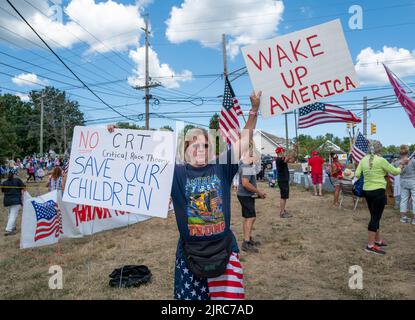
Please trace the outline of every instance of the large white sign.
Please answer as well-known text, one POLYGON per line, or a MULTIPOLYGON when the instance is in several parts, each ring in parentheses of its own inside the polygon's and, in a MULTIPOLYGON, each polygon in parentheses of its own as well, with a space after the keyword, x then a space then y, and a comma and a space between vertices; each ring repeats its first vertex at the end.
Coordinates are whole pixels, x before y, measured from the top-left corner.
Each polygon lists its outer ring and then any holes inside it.
POLYGON ((108 230, 127 226, 151 219, 151 217, 133 213, 90 206, 70 203, 62 201, 62 197, 60 192, 56 190, 34 198, 26 192, 24 197, 22 222, 21 226, 21 242, 20 246, 22 249, 55 244, 63 238, 77 238, 108 230))
POLYGON ((267 118, 291 111, 305 105, 343 93, 358 87, 359 83, 339 19, 330 22, 272 39, 264 41, 242 48, 244 58, 253 87, 257 91, 262 90, 261 105, 262 117, 267 118))
POLYGON ((68 172, 63 201, 68 202, 124 211, 157 217, 167 217, 175 160, 175 133, 163 131, 151 131, 116 129, 113 133, 109 133, 105 128, 93 128, 76 126, 74 131, 68 172))

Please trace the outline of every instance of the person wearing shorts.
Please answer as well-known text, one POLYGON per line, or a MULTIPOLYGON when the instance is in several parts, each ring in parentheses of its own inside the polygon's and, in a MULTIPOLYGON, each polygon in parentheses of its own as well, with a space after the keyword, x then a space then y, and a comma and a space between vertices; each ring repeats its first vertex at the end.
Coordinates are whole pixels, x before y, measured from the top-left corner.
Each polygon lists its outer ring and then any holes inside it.
POLYGON ((285 149, 279 146, 276 150, 277 156, 276 161, 278 181, 278 185, 280 190, 280 218, 289 218, 293 216, 286 211, 286 204, 289 197, 289 174, 288 163, 294 161, 293 157, 289 155, 290 156, 284 157, 285 149))
POLYGON ((237 197, 241 205, 243 221, 243 231, 244 239, 242 245, 242 250, 248 252, 258 252, 257 246, 259 246, 261 242, 253 240, 252 233, 253 226, 256 219, 255 200, 256 197, 263 198, 267 197, 265 193, 257 188, 256 177, 256 171, 254 165, 254 157, 244 156, 240 164, 238 173, 239 177, 239 183, 237 191, 237 197))
POLYGON ((308 163, 311 168, 311 172, 312 182, 314 190, 314 195, 317 196, 322 196, 323 173, 323 169, 324 159, 319 156, 317 151, 313 151, 312 153, 312 157, 308 160, 308 163), (317 185, 318 187, 318 194, 317 191, 317 185))

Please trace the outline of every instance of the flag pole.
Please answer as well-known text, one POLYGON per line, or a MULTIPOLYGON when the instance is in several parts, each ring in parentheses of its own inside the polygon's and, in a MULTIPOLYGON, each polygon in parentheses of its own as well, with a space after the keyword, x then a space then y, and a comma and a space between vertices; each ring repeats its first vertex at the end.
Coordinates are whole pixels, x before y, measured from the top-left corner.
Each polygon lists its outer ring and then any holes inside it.
POLYGON ((403 80, 398 76, 387 66, 385 66, 387 65, 383 63, 383 64, 396 78, 400 81, 414 94, 415 94, 415 91, 403 80))
MULTIPOLYGON (((224 73, 224 77, 225 79, 228 75, 227 60, 226 37, 226 34, 222 34, 222 49, 223 57, 224 73)), ((244 115, 242 111, 242 116, 245 123, 246 125, 246 120, 244 115)))

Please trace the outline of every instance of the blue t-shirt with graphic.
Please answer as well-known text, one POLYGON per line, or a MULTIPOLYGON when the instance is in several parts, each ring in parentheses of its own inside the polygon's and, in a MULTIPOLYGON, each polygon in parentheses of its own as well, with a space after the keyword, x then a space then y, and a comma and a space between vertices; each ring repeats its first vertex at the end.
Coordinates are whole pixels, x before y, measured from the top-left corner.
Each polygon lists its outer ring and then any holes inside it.
MULTIPOLYGON (((238 164, 209 164, 202 168, 193 167, 187 164, 176 164, 174 174, 171 194, 177 223, 181 237, 188 241, 193 241, 214 240, 222 238, 230 232, 231 206, 231 186, 233 178, 238 170, 238 164)), ((236 241, 234 237, 233 251, 238 252, 236 241)), ((230 152, 228 152, 228 158, 230 161, 230 152)))

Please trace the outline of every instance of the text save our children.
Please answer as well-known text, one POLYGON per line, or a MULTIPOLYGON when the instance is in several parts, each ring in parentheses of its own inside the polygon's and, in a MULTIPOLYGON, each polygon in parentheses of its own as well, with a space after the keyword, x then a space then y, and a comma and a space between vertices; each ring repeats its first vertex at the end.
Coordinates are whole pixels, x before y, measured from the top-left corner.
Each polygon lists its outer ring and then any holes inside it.
POLYGON ((68 173, 63 200, 72 203, 92 205, 100 207, 159 217, 166 217, 168 209, 174 166, 174 151, 175 141, 174 134, 170 132, 117 129, 115 133, 111 134, 104 128, 75 127, 68 173))

